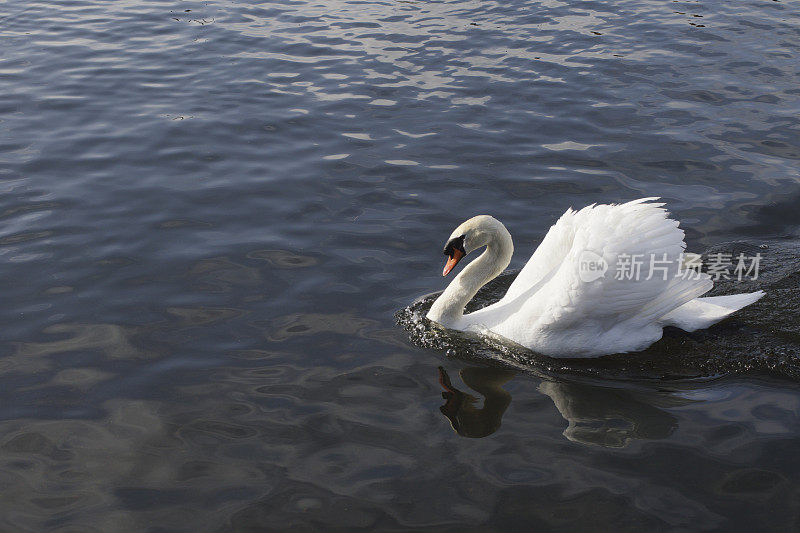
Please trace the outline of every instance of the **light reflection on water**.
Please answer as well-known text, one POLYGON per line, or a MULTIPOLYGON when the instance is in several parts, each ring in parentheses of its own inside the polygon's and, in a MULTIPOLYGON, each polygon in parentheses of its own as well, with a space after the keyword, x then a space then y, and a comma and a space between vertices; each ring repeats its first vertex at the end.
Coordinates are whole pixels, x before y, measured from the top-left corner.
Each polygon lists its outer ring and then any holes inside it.
POLYGON ((0 529, 71 531, 322 529, 597 529, 598 524, 635 529, 791 529, 798 521, 797 280, 798 117, 797 38, 800 20, 787 2, 436 2, 148 3, 81 0, 67 4, 32 2, 0 6, 0 214, 0 277, 3 281, 0 350, 0 529), (495 213, 513 231, 519 268, 552 222, 568 207, 660 195, 682 222, 693 251, 736 239, 769 246, 763 305, 708 332, 688 336, 673 332, 644 355, 564 364, 445 334, 420 346, 395 324, 394 314, 422 295, 441 289, 440 252, 443 233, 470 214, 495 213))

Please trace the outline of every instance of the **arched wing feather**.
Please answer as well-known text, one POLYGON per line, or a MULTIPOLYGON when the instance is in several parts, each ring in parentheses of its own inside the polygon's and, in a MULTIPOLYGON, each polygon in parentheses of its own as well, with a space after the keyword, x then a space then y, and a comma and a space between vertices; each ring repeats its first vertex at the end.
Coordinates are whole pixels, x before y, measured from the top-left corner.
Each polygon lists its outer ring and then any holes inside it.
POLYGON ((706 274, 687 276, 681 267, 684 233, 654 198, 645 198, 619 205, 592 205, 578 211, 568 210, 551 229, 501 301, 490 307, 480 320, 494 331, 509 337, 534 344, 547 330, 565 330, 577 325, 597 324, 597 331, 607 331, 624 322, 646 325, 710 289, 713 284, 706 274), (599 276, 586 268, 586 261, 605 262, 607 270, 599 276))

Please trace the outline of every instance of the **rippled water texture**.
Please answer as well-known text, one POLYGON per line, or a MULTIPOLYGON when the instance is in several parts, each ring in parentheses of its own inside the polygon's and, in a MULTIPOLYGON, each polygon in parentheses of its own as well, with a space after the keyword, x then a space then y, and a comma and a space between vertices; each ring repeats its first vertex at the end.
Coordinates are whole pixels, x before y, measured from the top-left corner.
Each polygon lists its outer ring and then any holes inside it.
POLYGON ((793 530, 800 524, 800 401, 797 366, 800 119, 800 12, 792 1, 423 1, 147 2, 75 0, 55 3, 10 1, 0 5, 0 332, 0 529, 10 531, 191 531, 287 529, 585 530, 793 530), (516 241, 513 270, 521 267, 549 226, 568 207, 640 197, 661 195, 686 231, 690 250, 703 252, 736 240, 765 252, 767 297, 738 318, 692 336, 673 332, 645 354, 562 365, 468 338, 420 342, 429 326, 407 333, 411 301, 443 288, 441 246, 453 227, 471 214, 490 213, 505 221, 516 241))

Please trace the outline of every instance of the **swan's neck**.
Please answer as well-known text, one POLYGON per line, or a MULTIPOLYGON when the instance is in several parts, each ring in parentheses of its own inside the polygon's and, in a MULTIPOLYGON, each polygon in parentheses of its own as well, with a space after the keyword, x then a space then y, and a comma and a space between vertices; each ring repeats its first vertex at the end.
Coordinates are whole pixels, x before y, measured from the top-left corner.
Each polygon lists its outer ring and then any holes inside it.
POLYGON ((446 326, 454 327, 464 315, 464 309, 466 305, 475 295, 481 287, 499 275, 509 265, 513 252, 513 244, 510 234, 502 227, 502 231, 498 231, 489 242, 484 252, 475 260, 468 265, 458 274, 434 303, 428 313, 427 318, 446 326))

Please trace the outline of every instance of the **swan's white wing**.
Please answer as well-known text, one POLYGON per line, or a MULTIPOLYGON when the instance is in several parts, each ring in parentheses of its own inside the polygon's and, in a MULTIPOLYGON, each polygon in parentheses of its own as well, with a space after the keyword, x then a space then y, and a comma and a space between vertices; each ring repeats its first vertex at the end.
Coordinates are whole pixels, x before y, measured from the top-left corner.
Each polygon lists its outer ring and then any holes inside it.
POLYGON ((538 283, 546 276, 560 266, 572 247, 576 226, 575 211, 570 207, 550 229, 531 257, 510 286, 504 298, 506 300, 514 299, 538 283))
POLYGON ((610 333, 619 325, 645 328, 667 313, 710 289, 713 284, 707 274, 691 280, 678 275, 681 255, 685 246, 683 232, 663 208, 663 204, 650 202, 654 198, 646 198, 620 205, 593 205, 577 211, 568 210, 551 229, 502 300, 475 318, 495 332, 534 349, 546 336, 576 328, 586 335, 582 343, 591 343, 591 332, 610 333), (604 260, 609 268, 602 277, 587 281, 587 274, 580 264, 589 257, 604 260), (640 273, 629 277, 632 271, 624 267, 640 262, 640 273), (651 262, 655 268, 650 275, 651 262))

